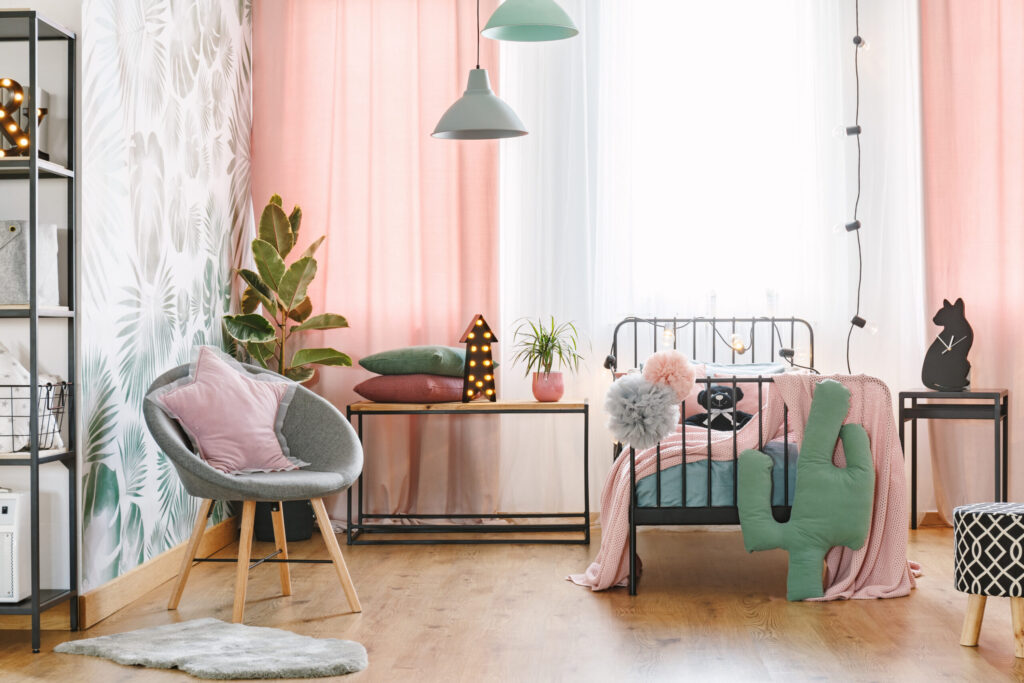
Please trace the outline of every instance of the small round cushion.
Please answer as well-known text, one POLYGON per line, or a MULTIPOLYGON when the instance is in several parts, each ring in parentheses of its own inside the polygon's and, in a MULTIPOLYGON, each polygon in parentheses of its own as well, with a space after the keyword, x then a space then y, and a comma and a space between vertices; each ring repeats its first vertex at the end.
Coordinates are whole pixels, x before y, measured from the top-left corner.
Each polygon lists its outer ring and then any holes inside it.
POLYGON ((955 566, 955 586, 958 591, 977 595, 1008 597, 1024 597, 1024 503, 978 503, 954 508, 955 566))

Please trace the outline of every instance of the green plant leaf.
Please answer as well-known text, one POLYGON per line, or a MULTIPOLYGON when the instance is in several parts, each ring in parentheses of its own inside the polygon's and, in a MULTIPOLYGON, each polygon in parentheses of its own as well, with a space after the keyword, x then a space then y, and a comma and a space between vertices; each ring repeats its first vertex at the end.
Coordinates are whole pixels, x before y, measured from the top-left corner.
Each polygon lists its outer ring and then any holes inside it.
POLYGON ((252 287, 247 287, 243 293, 241 300, 241 313, 246 314, 253 313, 259 306, 262 302, 260 297, 252 287))
POLYGON ((316 364, 332 366, 352 366, 352 359, 346 354, 331 348, 309 348, 298 350, 293 357, 291 365, 294 367, 310 364, 316 364))
POLYGON ((307 320, 302 324, 292 328, 292 331, 313 330, 321 330, 341 328, 347 328, 348 324, 346 319, 340 315, 329 313, 325 313, 313 317, 307 320))
POLYGON ((324 240, 326 236, 322 236, 315 241, 305 250, 300 258, 308 257, 312 257, 315 253, 324 240))
POLYGON ((295 238, 288 217, 279 205, 271 203, 266 206, 260 218, 258 232, 258 238, 273 245, 278 253, 282 258, 286 257, 294 245, 295 238))
POLYGON ((297 236, 300 227, 302 216, 302 211, 300 206, 296 205, 288 217, 293 236, 297 236))
MULTIPOLYGON (((312 313, 312 306, 310 298, 307 295, 296 307, 288 312, 288 317, 297 322, 301 323, 307 319, 312 313)), ((299 328, 296 327, 291 329, 294 330, 299 328)))
POLYGON ((282 277, 280 287, 276 290, 285 309, 290 310, 297 307, 306 296, 308 286, 315 276, 317 269, 317 262, 310 257, 302 257, 289 267, 282 277))
POLYGON ((275 292, 280 291, 281 280, 286 270, 285 262, 274 246, 265 240, 257 238, 252 243, 252 250, 259 274, 263 281, 275 292))
POLYGON ((256 272, 246 269, 240 269, 238 274, 259 299, 263 305, 272 316, 276 316, 277 312, 277 307, 274 301, 274 297, 273 293, 256 272))
POLYGON ((269 361, 273 359, 276 343, 272 341, 263 343, 253 342, 246 343, 245 347, 251 357, 259 363, 262 367, 267 368, 269 361))
POLYGON ((292 367, 285 372, 285 376, 290 379, 297 382, 304 382, 312 378, 315 373, 315 369, 308 367, 292 367))
POLYGON ((273 204, 279 207, 282 207, 283 203, 281 196, 275 193, 271 197, 268 204, 273 204))
POLYGON ((261 315, 252 313, 224 317, 225 326, 229 334, 235 339, 244 343, 250 342, 263 343, 276 341, 276 334, 271 322, 261 315))

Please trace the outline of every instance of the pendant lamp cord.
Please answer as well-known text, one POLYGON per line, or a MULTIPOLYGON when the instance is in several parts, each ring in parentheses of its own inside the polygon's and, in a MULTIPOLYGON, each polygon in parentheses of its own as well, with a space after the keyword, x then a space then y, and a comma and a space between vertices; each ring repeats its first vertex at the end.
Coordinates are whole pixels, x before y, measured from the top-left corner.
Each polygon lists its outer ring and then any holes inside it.
POLYGON ((477 29, 476 36, 476 45, 477 49, 476 54, 476 69, 480 70, 480 0, 477 0, 476 5, 476 25, 477 29))
MULTIPOLYGON (((854 125, 859 128, 860 94, 859 67, 859 52, 864 40, 860 39, 859 22, 859 0, 855 0, 855 32, 854 45, 855 95, 855 118, 854 125)), ((863 256, 860 229, 854 230, 857 245, 858 263, 858 273, 856 293, 856 308, 854 320, 859 319, 860 315, 862 280, 863 282, 863 256)), ((858 221, 858 213, 861 194, 861 147, 860 132, 856 133, 857 157, 856 194, 853 215, 853 222, 858 221)), ((856 324, 851 321, 846 344, 846 358, 848 373, 852 374, 850 355, 851 339, 856 324)))

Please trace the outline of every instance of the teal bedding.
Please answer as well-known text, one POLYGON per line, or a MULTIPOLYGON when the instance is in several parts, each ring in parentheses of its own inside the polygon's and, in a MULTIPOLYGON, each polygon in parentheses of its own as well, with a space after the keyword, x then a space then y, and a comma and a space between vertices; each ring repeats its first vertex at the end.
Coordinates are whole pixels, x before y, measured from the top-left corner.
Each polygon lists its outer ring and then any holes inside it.
MULTIPOLYGON (((795 490, 798 450, 797 444, 790 443, 788 449, 789 471, 789 501, 784 503, 784 445, 782 441, 772 441, 764 445, 762 451, 772 459, 772 506, 792 505, 795 490)), ((711 465, 712 507, 736 507, 734 494, 735 462, 731 460, 723 461, 712 460, 711 465)), ((686 507, 707 507, 708 479, 707 459, 686 463, 686 507)), ((661 507, 681 507, 682 471, 680 464, 661 470, 661 507)), ((637 507, 657 507, 657 475, 652 474, 637 481, 637 507)))

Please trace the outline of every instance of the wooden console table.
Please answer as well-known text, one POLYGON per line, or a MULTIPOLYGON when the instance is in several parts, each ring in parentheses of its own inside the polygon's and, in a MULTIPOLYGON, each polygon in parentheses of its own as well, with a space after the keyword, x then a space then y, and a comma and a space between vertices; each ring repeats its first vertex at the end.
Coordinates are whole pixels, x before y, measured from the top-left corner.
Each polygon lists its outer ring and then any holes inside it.
POLYGON ((1004 388, 971 390, 959 392, 936 391, 921 389, 899 392, 899 436, 901 445, 906 455, 904 427, 906 421, 911 421, 911 529, 917 529, 917 419, 971 419, 992 420, 994 425, 994 502, 1006 502, 1008 493, 1007 473, 1008 465, 1008 417, 1009 405, 1008 390, 1004 388), (922 399, 930 402, 921 403, 922 399))
POLYGON ((357 434, 363 443, 363 417, 397 415, 481 415, 514 414, 529 415, 548 414, 581 415, 583 419, 583 512, 487 513, 459 514, 368 514, 364 510, 363 475, 347 492, 348 523, 346 532, 348 545, 376 544, 543 543, 578 544, 590 545, 589 469, 589 406, 586 400, 553 402, 519 401, 419 404, 378 403, 364 400, 347 406, 347 417, 351 422, 354 415, 357 434), (530 532, 556 532, 580 534, 579 538, 536 538, 526 539, 494 538, 465 538, 437 539, 409 538, 378 540, 366 538, 373 534, 403 535, 422 534, 502 534, 530 532), (581 518, 579 523, 532 523, 503 525, 476 523, 398 525, 378 522, 402 520, 443 520, 450 521, 486 519, 527 520, 581 518), (357 510, 353 516, 353 488, 356 488, 357 510))

